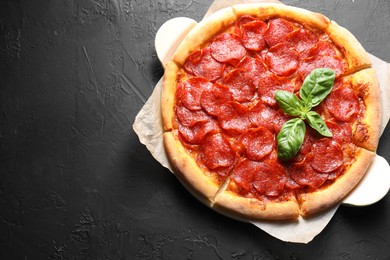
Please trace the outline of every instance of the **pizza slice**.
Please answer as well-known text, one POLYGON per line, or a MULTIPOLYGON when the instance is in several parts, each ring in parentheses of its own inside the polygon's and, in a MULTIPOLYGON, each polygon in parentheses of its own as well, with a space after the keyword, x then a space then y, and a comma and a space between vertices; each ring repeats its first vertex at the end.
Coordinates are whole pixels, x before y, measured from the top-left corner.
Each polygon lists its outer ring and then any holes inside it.
MULTIPOLYGON (((188 78, 184 74, 174 62, 169 62, 166 67, 166 72, 164 76, 164 86, 162 94, 162 113, 164 133, 163 139, 166 150, 173 165, 177 170, 177 175, 182 182, 193 194, 207 205, 211 205, 215 195, 225 180, 234 164, 237 160, 237 156, 236 152, 227 138, 220 134, 220 128, 217 121, 211 114, 218 114, 218 102, 224 102, 230 97, 213 90, 218 89, 215 84, 203 78, 199 77, 188 78), (214 102, 206 93, 213 97, 219 94, 222 96, 214 102)), ((221 91, 227 89, 221 87, 221 91)))
POLYGON ((270 159, 262 161, 253 161, 243 157, 235 166, 229 178, 224 186, 218 192, 214 200, 213 208, 230 216, 241 218, 244 217, 248 220, 259 219, 269 219, 273 220, 290 219, 294 219, 298 218, 300 210, 299 202, 297 201, 293 187, 290 187, 290 179, 288 173, 282 165, 276 159, 270 159))
POLYGON ((362 70, 350 75, 337 79, 331 93, 317 111, 325 117, 328 121, 328 125, 337 132, 340 127, 344 127, 344 131, 351 135, 351 141, 358 146, 375 152, 379 139, 379 131, 381 120, 381 116, 380 105, 377 104, 380 99, 380 89, 376 77, 375 70, 370 68, 362 70))
MULTIPOLYGON (((300 215, 306 217, 325 210, 341 202, 344 197, 358 184, 363 177, 375 155, 375 153, 362 148, 356 148, 353 155, 353 160, 348 163, 348 165, 343 165, 342 171, 336 173, 332 172, 327 174, 325 173, 328 177, 324 183, 318 188, 314 189, 308 186, 298 190, 296 194, 300 209, 300 215), (336 178, 332 176, 337 176, 336 178)), ((334 154, 328 154, 329 161, 325 161, 324 164, 328 165, 329 162, 335 162, 334 154)), ((310 163, 310 171, 315 171, 310 163)))
POLYGON ((303 9, 281 4, 263 4, 255 5, 251 4, 245 4, 233 6, 233 9, 237 17, 244 17, 250 15, 258 18, 261 20, 269 20, 271 21, 264 35, 267 42, 272 45, 285 41, 297 43, 299 48, 298 50, 302 55, 303 49, 312 45, 315 32, 325 32, 326 34, 321 34, 316 45, 310 52, 315 55, 309 55, 303 59, 299 69, 304 77, 315 67, 320 67, 335 68, 337 75, 347 75, 365 68, 371 67, 371 62, 365 50, 356 38, 346 29, 340 26, 335 22, 330 20, 322 14, 316 13, 303 9), (295 22, 299 23, 298 27, 284 25, 286 20, 291 22, 295 22), (295 32, 287 38, 287 34, 295 30, 295 32), (333 44, 338 48, 334 49, 333 44), (301 24, 304 28, 299 28, 301 24))
POLYGON ((224 176, 219 175, 217 172, 206 168, 201 168, 195 158, 189 154, 188 150, 185 149, 173 132, 166 132, 163 137, 167 153, 170 154, 170 159, 176 170, 177 177, 190 192, 203 203, 209 206, 212 206, 216 192, 217 193, 224 181, 224 176))
MULTIPOLYGON (((335 173, 330 174, 331 178, 326 181, 324 185, 314 190, 310 188, 302 189, 297 192, 297 198, 300 205, 301 215, 305 216, 313 214, 338 203, 357 185, 364 175, 374 156, 378 144, 381 115, 378 103, 380 92, 374 69, 364 69, 350 75, 337 79, 333 90, 323 103, 317 110, 326 120, 327 125, 333 134, 332 139, 336 141, 340 146, 342 152, 339 158, 343 158, 342 170, 336 173, 337 178, 333 177, 335 173)), ((317 170, 337 163, 336 152, 332 152, 332 144, 320 145, 315 142, 314 158, 308 160, 312 167, 317 170), (327 156, 318 156, 322 153, 327 156)))

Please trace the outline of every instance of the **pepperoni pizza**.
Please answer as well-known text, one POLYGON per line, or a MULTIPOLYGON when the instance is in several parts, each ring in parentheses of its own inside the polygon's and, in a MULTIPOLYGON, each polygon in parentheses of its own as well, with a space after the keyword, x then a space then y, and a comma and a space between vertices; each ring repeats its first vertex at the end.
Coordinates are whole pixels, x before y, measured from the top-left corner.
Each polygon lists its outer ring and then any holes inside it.
POLYGON ((351 33, 322 15, 302 9, 280 4, 251 4, 234 6, 220 11, 201 22, 189 33, 176 50, 172 60, 166 66, 161 104, 164 130, 164 143, 168 156, 177 170, 177 176, 195 195, 212 208, 236 218, 253 219, 296 219, 299 215, 306 217, 326 209, 340 202, 359 182, 364 175, 375 153, 379 137, 380 113, 379 88, 374 71, 364 49, 351 33), (311 108, 325 123, 331 135, 325 137, 306 124, 304 138, 293 157, 283 161, 278 155, 278 135, 285 124, 295 118, 283 110, 275 98, 276 92, 281 90, 292 93, 297 99, 302 97, 300 91, 308 75, 317 68, 328 68, 334 72, 334 83, 331 91, 321 103, 311 108))

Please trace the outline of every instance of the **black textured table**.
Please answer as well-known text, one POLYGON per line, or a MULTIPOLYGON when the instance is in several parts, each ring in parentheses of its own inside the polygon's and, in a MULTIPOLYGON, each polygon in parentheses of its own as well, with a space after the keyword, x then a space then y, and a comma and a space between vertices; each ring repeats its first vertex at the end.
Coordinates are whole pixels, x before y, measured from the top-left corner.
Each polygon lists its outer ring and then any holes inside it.
MULTIPOLYGON (((106 0, 9 1, 3 0, 0 4, 0 252, 0 259, 314 259, 390 259, 390 194, 376 204, 362 208, 340 207, 327 227, 309 244, 285 243, 248 224, 235 221, 216 213, 200 203, 187 192, 172 174, 156 162, 132 130, 134 119, 163 73, 154 49, 154 37, 159 27, 168 19, 179 16, 186 16, 199 21, 209 7, 209 1, 203 0, 166 1, 106 0)), ((284 3, 323 13, 351 31, 369 52, 386 61, 390 61, 390 2, 386 0, 290 1, 284 3)), ((390 131, 389 126, 382 135, 378 153, 390 161, 390 131)))

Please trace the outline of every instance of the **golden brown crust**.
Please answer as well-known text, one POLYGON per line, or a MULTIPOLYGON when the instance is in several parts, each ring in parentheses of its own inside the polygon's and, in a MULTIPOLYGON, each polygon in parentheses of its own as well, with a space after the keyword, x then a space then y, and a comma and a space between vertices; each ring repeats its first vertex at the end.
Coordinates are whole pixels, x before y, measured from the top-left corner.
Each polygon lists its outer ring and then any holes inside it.
POLYGON ((356 74, 351 75, 351 82, 354 89, 363 100, 365 107, 364 117, 353 125, 353 139, 354 143, 361 147, 365 148, 372 151, 376 151, 380 135, 381 123, 381 114, 380 91, 379 85, 377 79, 375 69, 367 69, 354 73, 356 74))
POLYGON ((161 101, 161 106, 163 125, 164 132, 169 131, 173 128, 174 108, 175 104, 175 94, 177 86, 177 74, 179 70, 178 66, 173 62, 169 61, 166 66, 163 81, 161 101))
POLYGON ((362 148, 358 148, 355 155, 355 160, 349 169, 344 172, 342 176, 338 177, 335 182, 323 189, 312 192, 306 193, 298 194, 297 198, 300 205, 300 214, 305 217, 320 212, 333 206, 340 202, 360 181, 365 174, 372 160, 375 155, 373 152, 366 150, 362 148))
POLYGON ((170 158, 171 162, 176 169, 176 175, 183 184, 198 198, 203 202, 207 201, 211 202, 220 187, 216 180, 210 175, 206 175, 204 171, 198 166, 196 160, 190 155, 188 153, 179 140, 176 139, 173 132, 166 132, 163 137, 165 149, 170 158))
POLYGON ((336 22, 332 21, 331 22, 325 31, 327 32, 330 38, 339 48, 344 55, 348 65, 347 71, 343 74, 346 75, 351 74, 360 70, 371 67, 371 61, 367 53, 360 43, 355 37, 352 33, 345 28, 339 25, 336 22))
POLYGON ((268 3, 260 3, 258 4, 242 4, 233 6, 233 9, 237 16, 238 17, 242 15, 251 15, 257 17, 262 20, 267 20, 267 19, 276 17, 283 18, 290 20, 296 21, 307 27, 314 29, 323 30, 327 27, 331 20, 321 14, 312 12, 304 9, 286 5, 282 4, 268 3))
POLYGON ((239 219, 243 217, 254 220, 257 219, 279 220, 288 219, 297 219, 299 215, 299 206, 295 198, 292 195, 291 200, 287 201, 276 202, 263 202, 255 198, 250 198, 242 197, 230 191, 224 190, 217 194, 216 198, 214 199, 214 203, 213 208, 224 213, 229 215, 234 218, 238 218, 239 219))
POLYGON ((236 20, 236 17, 234 13, 232 8, 225 8, 215 13, 210 17, 205 19, 200 22, 191 30, 180 44, 177 49, 173 57, 173 59, 177 64, 182 65, 184 64, 185 60, 190 53, 201 47, 213 37, 217 33, 227 28, 230 24, 236 20))

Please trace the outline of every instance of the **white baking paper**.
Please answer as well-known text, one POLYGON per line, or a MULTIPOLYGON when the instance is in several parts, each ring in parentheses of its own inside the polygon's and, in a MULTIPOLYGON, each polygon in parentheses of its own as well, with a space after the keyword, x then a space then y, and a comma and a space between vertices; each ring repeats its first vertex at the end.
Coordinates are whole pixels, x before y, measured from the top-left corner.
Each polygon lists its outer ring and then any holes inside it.
MULTIPOLYGON (((133 125, 133 129, 139 137, 141 143, 143 143, 151 153, 153 157, 165 167, 174 173, 173 167, 171 166, 163 145, 163 132, 160 103, 162 86, 162 78, 156 85, 152 94, 136 117, 133 125)), ((273 236, 283 241, 301 243, 308 243, 325 228, 337 210, 339 205, 336 206, 322 213, 308 219, 299 218, 298 221, 286 222, 259 221, 251 222, 252 224, 273 236)), ((381 89, 381 94, 383 110, 382 119, 382 133, 390 117, 390 106, 389 102, 390 90, 390 65, 376 57, 372 55, 373 67, 376 69, 381 89)), ((226 6, 226 1, 215 0, 206 16, 226 6)), ((353 196, 347 204, 352 205, 359 205, 359 196, 353 196)), ((367 185, 359 185, 354 192, 360 194, 366 193, 366 190, 359 190, 359 186, 368 189, 367 185)), ((377 167, 386 167, 384 172, 389 172, 388 164, 383 164, 383 157, 377 156, 384 166, 377 167)), ((377 180, 378 176, 374 173, 366 175, 377 180)), ((378 171, 376 167, 370 167, 369 171, 373 170, 378 171)), ((181 30, 179 24, 176 28, 177 32, 181 30)), ((247 1, 242 1, 236 0, 235 3, 242 3, 247 1)), ((390 181, 386 180, 385 184, 389 186, 390 181)), ((385 187, 383 197, 387 192, 385 187)), ((251 2, 260 2, 255 0, 251 2)))

